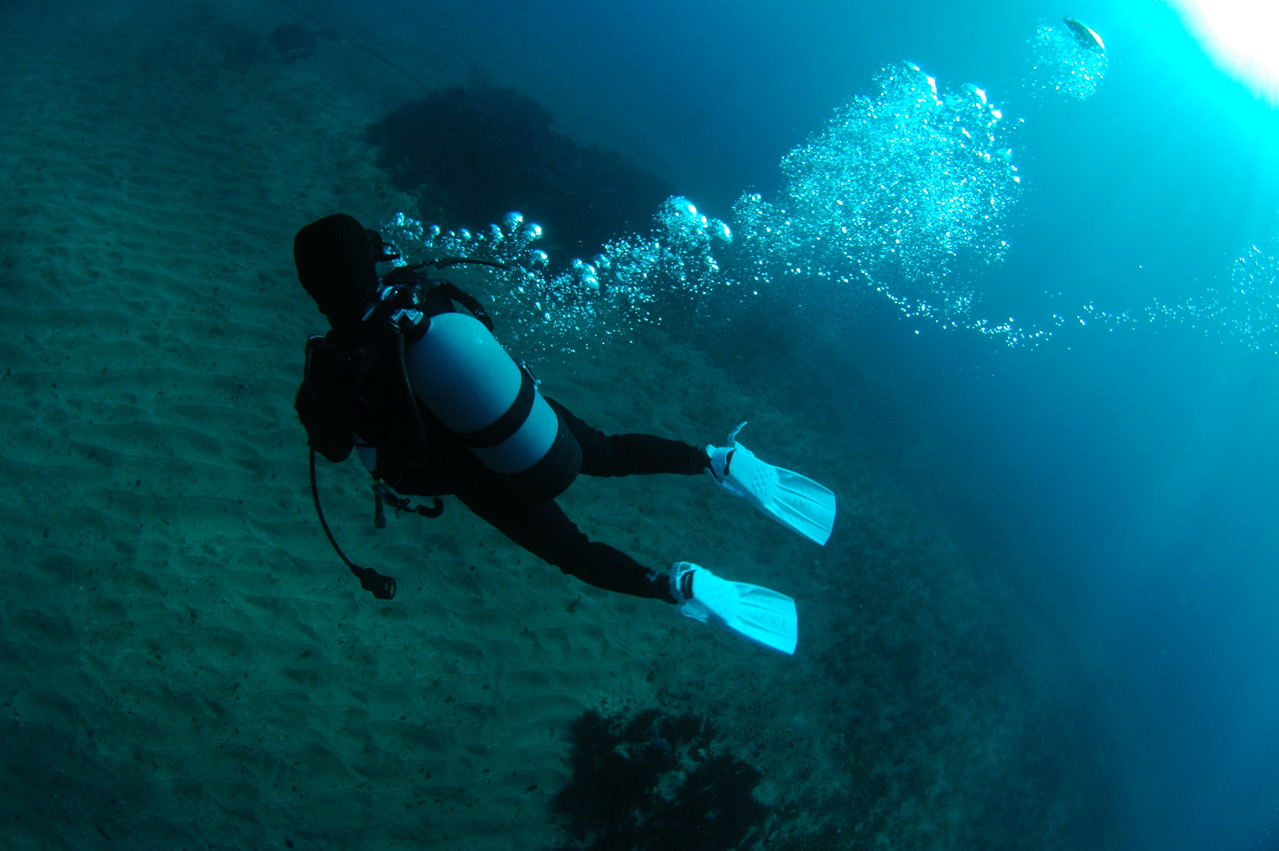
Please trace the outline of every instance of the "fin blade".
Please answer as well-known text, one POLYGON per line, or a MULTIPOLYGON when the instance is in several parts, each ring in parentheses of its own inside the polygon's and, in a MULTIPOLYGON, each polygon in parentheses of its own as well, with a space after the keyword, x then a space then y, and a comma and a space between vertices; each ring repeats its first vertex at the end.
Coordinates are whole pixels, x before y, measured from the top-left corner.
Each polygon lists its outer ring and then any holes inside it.
POLYGON ((777 478, 776 492, 769 513, 781 522, 820 545, 826 545, 832 532, 837 510, 835 494, 831 490, 807 477, 783 468, 776 468, 777 478))
POLYGON ((763 587, 735 582, 738 592, 738 598, 734 613, 733 623, 725 624, 743 636, 768 648, 792 655, 797 645, 798 631, 798 620, 795 602, 791 597, 763 587))
POLYGON ((679 601, 678 610, 683 616, 704 622, 711 622, 724 629, 770 649, 792 655, 797 645, 798 619, 795 601, 786 595, 761 586, 730 581, 717 576, 706 569, 686 562, 679 562, 672 566, 672 590, 679 601), (686 596, 687 590, 680 579, 692 573, 691 596, 686 596))
POLYGON ((763 513, 820 545, 827 543, 832 532, 836 511, 835 495, 831 490, 807 477, 793 471, 770 464, 760 459, 745 446, 737 443, 724 475, 716 480, 732 493, 743 497, 763 513))

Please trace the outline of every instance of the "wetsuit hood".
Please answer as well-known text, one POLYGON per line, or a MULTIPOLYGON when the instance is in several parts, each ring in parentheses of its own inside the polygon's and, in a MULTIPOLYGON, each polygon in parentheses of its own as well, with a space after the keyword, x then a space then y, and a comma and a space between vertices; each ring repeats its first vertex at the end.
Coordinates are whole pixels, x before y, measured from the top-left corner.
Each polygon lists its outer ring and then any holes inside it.
POLYGON ((378 285, 375 261, 367 230, 354 218, 345 214, 334 214, 306 225, 297 234, 294 241, 294 257, 299 280, 334 328, 348 325, 360 319, 361 308, 375 295, 378 285))

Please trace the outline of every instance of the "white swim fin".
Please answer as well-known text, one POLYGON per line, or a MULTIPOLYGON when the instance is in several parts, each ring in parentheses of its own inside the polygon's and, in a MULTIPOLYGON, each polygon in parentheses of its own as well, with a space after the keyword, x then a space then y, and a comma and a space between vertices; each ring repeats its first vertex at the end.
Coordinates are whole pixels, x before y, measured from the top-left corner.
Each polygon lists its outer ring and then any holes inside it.
POLYGON ((678 562, 672 566, 670 580, 671 591, 678 603, 678 611, 687 617, 704 622, 710 622, 768 648, 793 655, 797 644, 797 613, 794 600, 786 595, 759 586, 729 581, 716 576, 708 570, 688 562, 678 562))
POLYGON ((761 511, 820 545, 826 544, 832 531, 836 513, 836 497, 830 489, 798 473, 766 463, 736 441, 736 436, 747 423, 743 422, 729 434, 727 447, 707 446, 706 451, 712 461, 708 472, 715 481, 731 492, 744 498, 761 511))

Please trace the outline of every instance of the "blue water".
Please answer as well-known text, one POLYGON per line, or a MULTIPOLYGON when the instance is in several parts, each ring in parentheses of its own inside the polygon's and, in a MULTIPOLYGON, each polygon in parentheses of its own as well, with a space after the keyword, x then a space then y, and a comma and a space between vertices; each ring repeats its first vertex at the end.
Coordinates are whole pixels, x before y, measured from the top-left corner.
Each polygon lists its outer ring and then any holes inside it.
MULTIPOLYGON (((332 104, 372 124, 394 98, 360 88, 424 69, 519 88, 555 114, 558 130, 620 153, 675 186, 686 200, 661 208, 657 239, 622 233, 603 253, 618 263, 587 273, 559 255, 525 290, 547 306, 545 325, 507 310, 503 339, 525 351, 586 348, 591 338, 658 320, 822 435, 812 454, 870 478, 896 468, 941 507, 981 580, 1034 616, 1063 664, 1046 678, 1073 694, 1061 697, 1025 670, 996 615, 928 655, 882 603, 884 564, 848 542, 879 537, 892 549, 917 518, 862 520, 860 494, 843 492, 836 536, 804 569, 863 589, 882 635, 844 635, 828 600, 804 599, 800 655, 780 674, 813 683, 813 694, 769 695, 798 739, 812 717, 848 727, 820 732, 848 777, 814 778, 847 796, 848 812, 802 813, 804 804, 776 791, 801 843, 808 827, 873 832, 883 753, 924 753, 911 720, 937 707, 855 705, 846 711, 836 674, 888 682, 857 695, 910 701, 910 672, 943 657, 978 685, 955 704, 1044 691, 1079 718, 988 724, 1029 753, 1010 756, 1006 778, 1031 777, 1026 797, 995 818, 990 846, 1036 848, 1039 837, 1094 836, 1105 848, 1279 850, 1279 114, 1218 69, 1165 1, 886 3, 651 0, 644 4, 493 0, 262 3, 269 23, 189 31, 240 13, 206 5, 94 7, 103 32, 50 52, 61 64, 24 55, 26 80, 65 83, 96 72, 69 103, 85 114, 55 122, 72 106, 13 96, 30 128, 117 141, 85 157, 40 205, 10 198, 5 240, 16 330, 37 310, 57 339, 79 296, 58 273, 140 302, 135 279, 158 281, 119 349, 135 359, 78 381, 58 377, 35 328, 11 335, 14 431, 44 447, 14 468, 25 474, 62 450, 64 422, 129 423, 159 391, 150 347, 175 305, 227 286, 272 292, 268 314, 294 310, 301 294, 273 295, 304 206, 383 203, 288 152, 292 120, 332 104), (1030 38, 1067 14, 1086 22, 1106 39, 1108 69, 1095 93, 1081 101, 1036 93, 1030 38), (299 92, 296 115, 237 111, 181 89, 224 74, 245 81, 237 99, 269 73, 299 92), (136 224, 197 215, 201 235, 167 266, 134 247, 136 224), (340 31, 291 69, 270 50, 266 33, 280 20, 340 31), (1108 797, 1092 829, 1054 829, 1050 798, 1059 791, 1063 809, 1108 797), (938 90, 896 136, 870 119, 938 90), (337 56, 359 70, 348 91, 306 64, 337 56), (143 154, 176 149, 154 169, 123 156, 121 137, 143 154), (1028 807, 1043 806, 1043 833, 1020 837, 1028 807), (840 657, 844 645, 882 649, 894 659, 840 657), (806 166, 830 155, 843 189, 806 166), (857 754, 861 744, 901 738, 907 746, 857 754), (215 258, 245 249, 251 273, 215 258), (977 155, 958 142, 958 123, 978 135, 977 155), (259 172, 222 168, 262 152, 259 172), (16 306, 33 292, 59 309, 16 306), (90 233, 69 250, 60 244, 75 227, 90 233), (1042 741, 1081 730, 1088 741, 1042 741)), ((12 533, 4 669, 11 672, 6 781, 21 836, 66 848, 85 836, 100 846, 176 847, 190 836, 227 848, 237 837, 277 837, 314 818, 316 848, 382 822, 402 846, 431 834, 438 811, 476 836, 524 836, 494 804, 473 737, 520 735, 497 703, 458 706, 436 737, 418 693, 417 647, 365 636, 347 618, 399 627, 421 609, 354 608, 327 583, 289 572, 313 556, 305 485, 271 469, 257 498, 271 503, 246 520, 240 478, 220 483, 206 453, 258 477, 241 411, 256 404, 291 417, 275 371, 237 403, 245 385, 233 379, 234 424, 215 434, 169 426, 225 408, 221 375, 197 371, 163 417, 107 450, 70 440, 109 502, 137 492, 137 509, 154 529, 176 520, 171 540, 108 527, 133 507, 85 513, 31 536, 25 504, 12 533), (420 756, 456 765, 435 787, 415 774, 420 756), (209 530, 246 530, 228 563, 209 530), (246 627, 245 598, 273 624, 270 638, 246 627), (209 753, 186 781, 186 736, 209 753), (223 506, 224 526, 206 525, 207 504, 223 506)), ((953 764, 892 779, 942 777, 953 788, 902 795, 904 819, 919 800, 957 801, 909 836, 944 847, 946 835, 981 836, 1000 790, 972 789, 953 764)), ((426 697, 450 705, 450 679, 472 676, 461 659, 445 667, 426 697)), ((59 149, 15 159, 13 173, 51 173, 59 149)), ((257 371, 263 354, 259 327, 237 332, 254 348, 226 348, 257 371)), ((556 763, 508 785, 548 795, 556 763)), ((741 714, 755 705, 737 695, 704 694, 705 704, 741 714)), ((492 549, 443 551, 438 562, 476 566, 492 549)), ((548 609, 552 635, 588 627, 548 609)), ((724 638, 724 670, 753 664, 724 638)), ((358 127, 332 145, 369 155, 358 127)), ((496 249, 524 252, 513 224, 496 249)), ((301 444, 271 421, 270 441, 301 444)), ((73 337, 90 352, 102 329, 73 337)))
MULTIPOLYGON (((949 89, 973 81, 1026 123, 1013 142, 1026 193, 1001 228, 1011 246, 1002 261, 964 281, 982 294, 977 313, 993 320, 1065 317, 1051 341, 1014 349, 974 334, 896 315, 861 333, 886 349, 900 374, 880 377, 911 395, 907 427, 936 430, 939 410, 951 433, 939 437, 936 470, 989 532, 1013 548, 1008 577, 1037 599, 1079 652, 1098 685, 1099 708, 1133 799, 1122 803, 1131 848, 1279 848, 1279 450, 1279 372, 1273 323, 1278 292, 1262 287, 1260 303, 1269 306, 1247 330, 1208 320, 1152 318, 1151 306, 1193 304, 1207 291, 1224 291, 1234 259, 1275 234, 1279 197, 1279 114, 1217 68, 1167 4, 1135 1, 1061 5, 1041 3, 800 4, 684 3, 656 0, 640 8, 558 2, 518 5, 479 2, 433 20, 450 42, 519 72, 527 91, 548 96, 571 78, 581 99, 598 102, 601 138, 634 122, 681 145, 681 190, 706 212, 727 218, 739 192, 779 190, 779 157, 820 129, 836 105, 871 90, 872 77, 888 63, 911 59, 949 89), (1067 11, 1104 35, 1110 66, 1098 93, 1086 101, 1047 105, 1021 100, 1027 38, 1039 22, 1058 20, 1067 11), (1128 319, 1083 325, 1084 306, 1128 319), (475 18, 500 22, 477 30, 475 18)), ((831 389, 844 386, 837 361, 824 360, 831 389)))

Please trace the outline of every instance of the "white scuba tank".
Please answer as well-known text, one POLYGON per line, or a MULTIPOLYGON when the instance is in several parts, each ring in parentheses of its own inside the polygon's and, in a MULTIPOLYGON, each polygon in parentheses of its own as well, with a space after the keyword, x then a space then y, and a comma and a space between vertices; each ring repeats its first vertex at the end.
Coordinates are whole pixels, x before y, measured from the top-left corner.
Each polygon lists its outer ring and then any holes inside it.
POLYGON ((581 467, 581 450, 571 432, 536 387, 532 377, 513 360, 485 325, 469 313, 447 312, 430 315, 425 333, 406 347, 405 359, 410 384, 417 398, 493 472, 503 477, 519 494, 530 499, 549 499, 566 489, 581 467))

